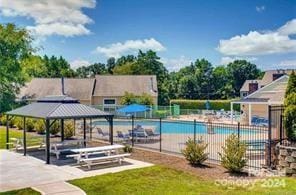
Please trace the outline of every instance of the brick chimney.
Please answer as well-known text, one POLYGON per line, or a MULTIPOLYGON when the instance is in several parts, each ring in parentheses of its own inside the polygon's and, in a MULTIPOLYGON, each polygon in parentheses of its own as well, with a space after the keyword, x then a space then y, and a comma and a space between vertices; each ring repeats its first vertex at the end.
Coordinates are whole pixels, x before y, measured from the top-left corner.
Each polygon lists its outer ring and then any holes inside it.
POLYGON ((256 81, 251 81, 249 84, 249 94, 250 94, 258 90, 258 82, 256 81))

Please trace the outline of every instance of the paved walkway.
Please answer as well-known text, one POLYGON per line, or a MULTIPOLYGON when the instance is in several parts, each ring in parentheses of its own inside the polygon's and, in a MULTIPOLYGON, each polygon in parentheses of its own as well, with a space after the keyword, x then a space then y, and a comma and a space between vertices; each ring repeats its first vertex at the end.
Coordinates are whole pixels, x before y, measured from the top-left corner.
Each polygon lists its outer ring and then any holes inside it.
POLYGON ((131 169, 148 167, 153 165, 152 164, 144 162, 126 158, 125 163, 121 166, 109 166, 102 168, 89 171, 86 169, 82 169, 77 165, 64 165, 60 166, 52 165, 46 165, 43 161, 33 157, 29 156, 24 156, 18 153, 5 150, 0 150, 0 192, 17 189, 29 187, 36 187, 37 189, 42 188, 42 185, 46 186, 55 183, 62 183, 69 180, 103 174, 110 173, 118 172, 131 169))
POLYGON ((66 182, 53 182, 55 183, 44 184, 36 186, 32 186, 33 189, 40 192, 43 195, 81 195, 86 195, 86 193, 84 191, 77 187, 66 182))

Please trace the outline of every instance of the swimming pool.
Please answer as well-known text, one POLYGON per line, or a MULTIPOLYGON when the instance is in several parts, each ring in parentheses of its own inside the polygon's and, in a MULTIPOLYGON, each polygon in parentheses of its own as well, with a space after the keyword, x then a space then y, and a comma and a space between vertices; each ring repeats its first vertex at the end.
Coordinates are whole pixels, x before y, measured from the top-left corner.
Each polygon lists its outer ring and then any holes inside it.
MULTIPOLYGON (((162 121, 162 125, 161 127, 162 133, 167 134, 190 134, 194 133, 194 123, 185 121, 180 122, 168 121, 162 121)), ((220 125, 213 125, 213 129, 215 134, 230 134, 234 133, 237 134, 237 129, 235 125, 220 125)), ((160 124, 159 120, 157 121, 151 121, 141 120, 143 121, 136 120, 133 126, 140 125, 144 127, 142 128, 153 127, 158 134, 159 133, 160 129, 160 124)), ((119 121, 115 120, 113 121, 114 127, 115 132, 116 130, 116 126, 126 126, 126 130, 130 130, 132 129, 132 125, 131 121, 119 121)), ((208 132, 207 127, 205 123, 196 123, 196 133, 199 134, 208 134, 208 132)), ((262 132, 263 131, 259 131, 247 129, 241 129, 239 134, 254 134, 262 132)), ((102 125, 107 125, 109 124, 105 121, 96 121, 92 123, 99 126, 102 125)))

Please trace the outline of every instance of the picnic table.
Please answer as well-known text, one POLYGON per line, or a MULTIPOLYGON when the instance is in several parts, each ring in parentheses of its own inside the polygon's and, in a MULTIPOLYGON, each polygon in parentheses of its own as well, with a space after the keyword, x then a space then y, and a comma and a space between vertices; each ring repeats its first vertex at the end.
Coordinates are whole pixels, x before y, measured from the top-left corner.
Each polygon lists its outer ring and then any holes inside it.
POLYGON ((72 150, 74 146, 75 148, 79 147, 82 147, 84 143, 87 140, 81 139, 76 139, 74 140, 65 140, 61 142, 51 142, 50 145, 50 152, 56 154, 57 159, 59 159, 59 157, 62 152, 67 152, 72 150))
POLYGON ((124 146, 123 145, 115 144, 117 145, 112 145, 96 147, 84 148, 70 149, 71 152, 76 153, 76 154, 71 155, 67 155, 67 157, 74 157, 77 161, 77 163, 80 163, 81 159, 85 158, 83 157, 88 158, 90 154, 91 155, 100 154, 105 154, 108 156, 109 156, 113 153, 118 154, 118 150, 124 148, 124 146))

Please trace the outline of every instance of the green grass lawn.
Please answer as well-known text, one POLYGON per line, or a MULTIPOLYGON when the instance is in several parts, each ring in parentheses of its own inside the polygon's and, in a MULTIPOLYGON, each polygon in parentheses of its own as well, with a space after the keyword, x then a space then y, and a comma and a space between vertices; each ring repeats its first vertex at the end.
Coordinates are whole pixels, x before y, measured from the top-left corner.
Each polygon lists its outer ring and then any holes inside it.
POLYGON ((0 195, 40 195, 40 193, 30 188, 26 188, 24 189, 16 190, 4 192, 0 192, 0 195))
POLYGON ((154 166, 146 168, 130 170, 122 172, 97 176, 82 179, 72 180, 70 183, 79 187, 84 190, 88 194, 294 194, 296 191, 296 180, 292 178, 283 178, 286 185, 286 187, 264 187, 265 182, 258 181, 253 188, 243 187, 229 187, 215 185, 215 181, 205 181, 195 176, 183 172, 160 166, 154 166))
MULTIPOLYGON (((32 134, 28 133, 27 134, 27 146, 40 145, 42 138, 37 136, 33 136, 32 134)), ((6 147, 6 127, 0 126, 0 149, 5 149, 6 147)), ((21 130, 10 129, 9 132, 9 137, 12 138, 23 138, 23 131, 21 130)))

